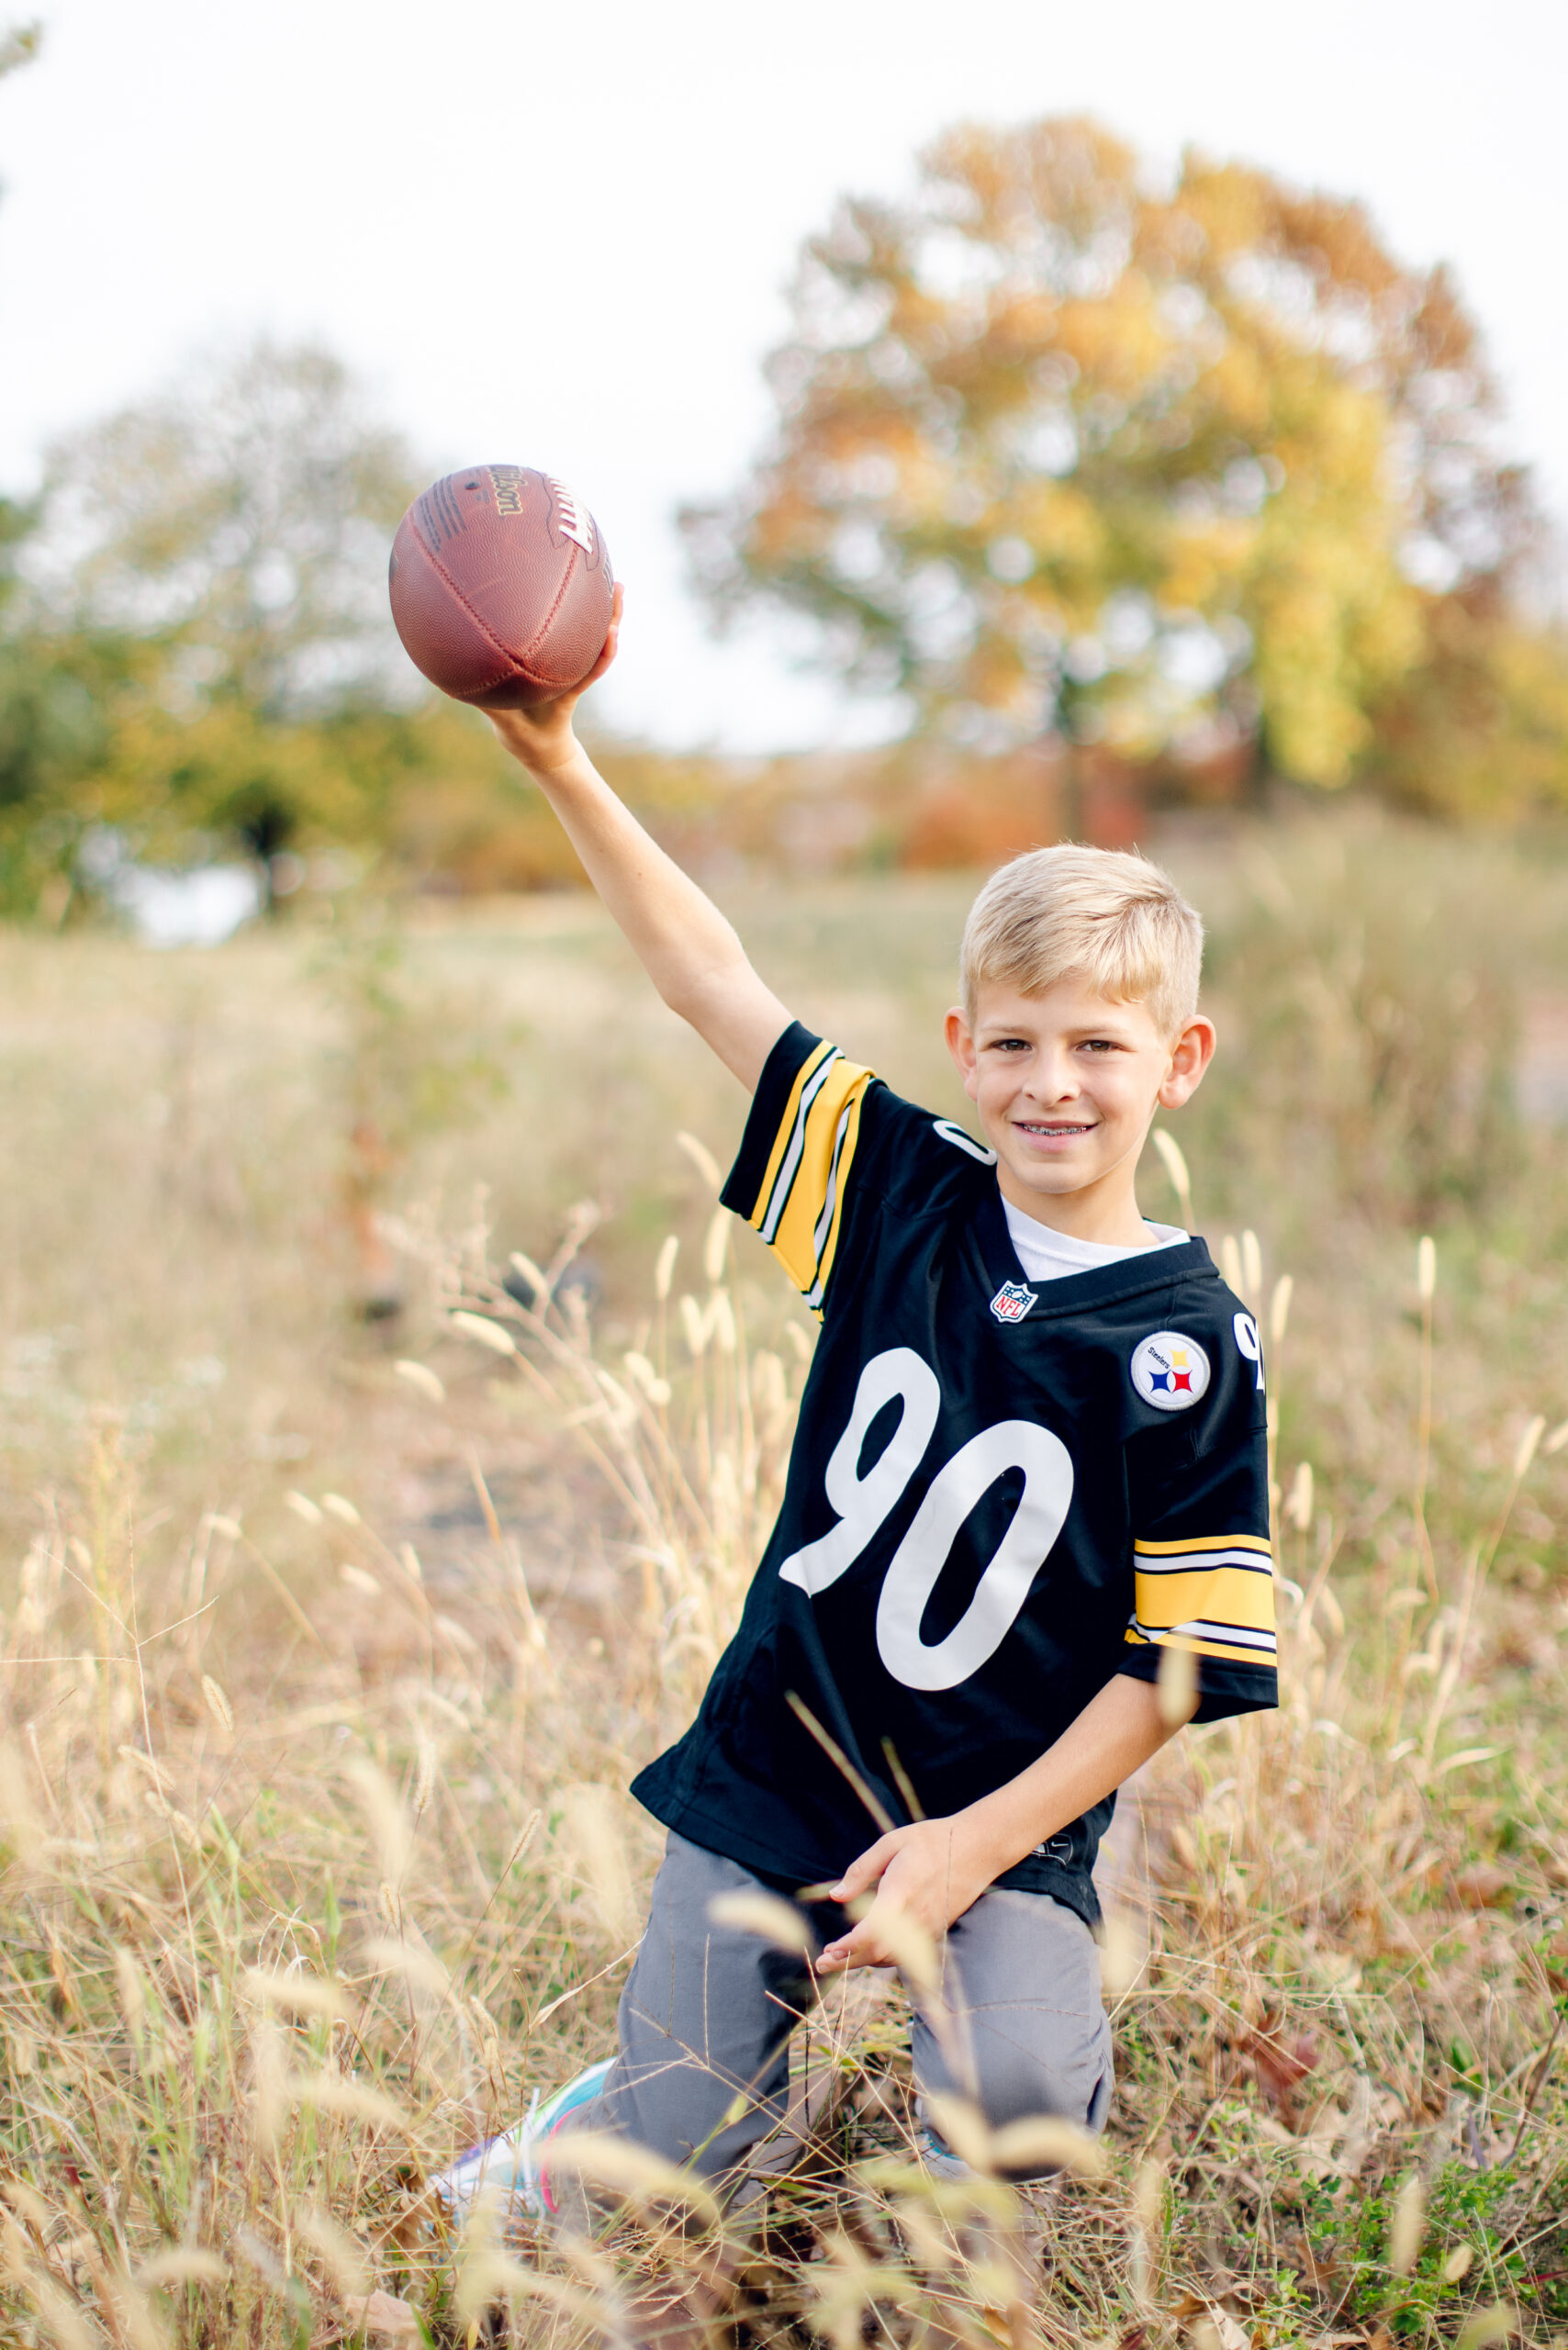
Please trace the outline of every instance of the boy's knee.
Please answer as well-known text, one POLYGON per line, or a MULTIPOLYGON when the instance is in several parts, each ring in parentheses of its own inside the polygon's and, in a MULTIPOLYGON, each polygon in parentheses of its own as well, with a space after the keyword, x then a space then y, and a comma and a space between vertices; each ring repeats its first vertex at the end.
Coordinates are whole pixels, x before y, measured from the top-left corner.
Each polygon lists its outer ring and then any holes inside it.
POLYGON ((1095 2037, 1081 2051, 1038 2053, 1021 2049, 1015 2044, 988 2044, 990 2034, 975 2034, 975 2083, 980 2112, 991 2132, 1035 2118, 1060 2121, 1097 2134, 1103 2127, 1109 2108, 1112 2071, 1108 2034, 1095 2037))
POLYGON ((915 2055, 922 2087, 971 2098, 992 2131, 1038 2117, 1098 2132, 1107 2118, 1112 2081, 1112 2037, 1101 1998, 1098 1958, 1089 1928, 1079 1916, 1048 1896, 994 1887, 952 1930, 948 1946, 951 1964, 945 1987, 951 2012, 939 2033, 917 2019, 915 2055))
MULTIPOLYGON (((993 2132, 1033 2121, 1059 2121, 1098 2136, 1108 2116, 1113 2080, 1108 2032, 1103 2048, 1094 2047, 1077 2062, 1043 2059, 1013 2046, 986 2048, 982 2038, 969 2072, 969 2098, 978 2107, 987 2130, 993 2132)), ((958 2160, 946 2140, 924 2096, 919 2104, 927 2141, 927 2157, 940 2170, 964 2174, 969 2166, 958 2160)), ((1047 2159, 1035 2159, 1006 2166, 1005 2175, 1021 2182, 1051 2177, 1060 2165, 1047 2159)), ((954 2091, 942 2078, 946 2067, 938 2065, 924 2085, 932 2090, 954 2091)))

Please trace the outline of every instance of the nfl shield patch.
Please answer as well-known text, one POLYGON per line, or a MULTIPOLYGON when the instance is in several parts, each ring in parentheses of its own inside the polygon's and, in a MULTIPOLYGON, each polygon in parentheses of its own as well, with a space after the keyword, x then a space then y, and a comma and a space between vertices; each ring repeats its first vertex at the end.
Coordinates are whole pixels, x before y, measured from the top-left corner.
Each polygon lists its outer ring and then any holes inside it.
POLYGON ((990 1310, 998 1322, 1008 1324, 1018 1323, 1027 1315, 1036 1302, 1035 1292, 1026 1286, 1005 1281, 991 1302, 990 1310))

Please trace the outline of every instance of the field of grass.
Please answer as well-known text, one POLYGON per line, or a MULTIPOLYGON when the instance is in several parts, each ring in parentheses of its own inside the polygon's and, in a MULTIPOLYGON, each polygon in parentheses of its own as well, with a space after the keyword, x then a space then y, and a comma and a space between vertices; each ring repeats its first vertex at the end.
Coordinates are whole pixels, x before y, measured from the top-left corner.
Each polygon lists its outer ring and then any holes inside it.
MULTIPOLYGON (((110 936, 0 935, 0 1061, 9 1162, 0 1208, 1 1837, 0 2341, 216 2350, 370 2340, 627 2342, 656 2274, 700 2278, 719 2327, 753 2342, 991 2346, 1568 2342, 1568 858, 1559 842, 1490 845, 1349 819, 1170 837, 1166 854, 1207 915, 1222 1059, 1176 1133, 1190 1166, 1195 1223, 1272 1326, 1284 1701, 1278 1715, 1184 1734, 1123 1808, 1105 1885, 1120 2087, 1101 2165, 1030 2197, 996 2180, 938 2186, 910 2162, 898 1994, 861 1985, 800 2052, 811 2143, 746 2234, 640 2177, 619 2231, 592 2247, 445 2233, 426 2177, 607 2045, 659 1834, 622 1793, 633 1770, 683 1725, 731 1624, 775 1502, 812 1328, 755 1240, 714 1210, 712 1172, 739 1137, 740 1095, 658 1005, 592 904, 570 896, 243 936, 218 954, 152 957, 110 936)), ((936 1035, 969 888, 959 876, 749 890, 730 902, 761 968, 802 1016, 935 1107, 960 1107, 936 1035)), ((1173 1214, 1170 1174, 1151 1149, 1143 1203, 1173 1214)))

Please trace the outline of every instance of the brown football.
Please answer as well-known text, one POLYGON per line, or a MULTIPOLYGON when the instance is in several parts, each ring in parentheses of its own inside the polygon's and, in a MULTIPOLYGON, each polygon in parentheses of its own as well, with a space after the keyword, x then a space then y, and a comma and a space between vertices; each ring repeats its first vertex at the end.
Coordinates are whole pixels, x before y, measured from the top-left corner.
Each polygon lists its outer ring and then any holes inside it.
POLYGON ((578 685, 597 662, 610 628, 614 584, 609 555, 593 518, 560 480, 532 469, 505 464, 471 466, 438 480, 410 505, 396 533, 388 575, 392 613, 402 644, 423 675, 451 697, 488 709, 520 708, 551 699, 578 685))

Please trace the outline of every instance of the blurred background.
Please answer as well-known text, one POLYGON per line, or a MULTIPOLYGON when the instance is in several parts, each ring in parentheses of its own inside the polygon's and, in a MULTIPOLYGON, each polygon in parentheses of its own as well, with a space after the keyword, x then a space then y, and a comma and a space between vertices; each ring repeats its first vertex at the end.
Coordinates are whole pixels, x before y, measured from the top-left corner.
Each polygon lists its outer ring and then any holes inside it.
MULTIPOLYGON (((637 988, 554 822, 476 715, 427 690, 391 632, 384 578, 391 529, 431 474, 483 452, 564 471, 596 509, 630 592, 623 658, 584 714, 605 770, 661 837, 739 912, 770 977, 912 1090, 949 1084, 930 1046, 974 874, 1057 835, 1151 847, 1196 889, 1213 934, 1208 983, 1228 1047, 1188 1125, 1198 1204, 1327 1259, 1453 1219, 1467 1243, 1548 1210, 1568 1091, 1568 655, 1561 511, 1568 482, 1568 331, 1544 274, 1568 176, 1551 108, 1565 36, 1539 8, 1505 6, 1481 52, 1458 9, 1327 8, 1306 28, 1210 0, 1180 24, 1140 4, 1113 41, 1067 10, 988 0, 959 39, 936 7, 807 6, 790 28, 691 0, 658 20, 619 4, 581 21, 465 0, 436 34, 411 6, 214 12, 196 0, 64 0, 0 51, 0 951, 14 961, 15 1135, 32 1129, 44 1194, 14 1185, 13 1280, 58 1288, 14 1306, 18 1324, 106 1333, 87 1388, 125 1379, 123 1297, 151 1268, 146 1344, 168 1358, 173 1203, 197 1325, 222 1261, 317 1266, 310 1311, 396 1329, 415 1292, 382 1228, 454 1179, 485 1183, 510 1247, 577 1196, 599 1202, 599 1280, 673 1203, 649 1134, 701 1122, 727 1147, 739 1113, 637 988), (572 983, 609 986, 601 1081, 547 1118, 572 983)), ((226 1356, 192 1328, 181 1360, 226 1356)))
POLYGON ((594 711, 604 751, 634 797, 696 824, 693 854, 820 869, 976 863, 1049 827, 1125 839, 1163 807, 1356 797, 1464 822, 1529 822, 1568 795, 1557 524, 1568 489, 1568 341, 1546 259, 1568 192, 1553 107, 1565 37, 1550 12, 1509 0, 1482 44, 1460 8, 1333 7, 1289 23, 1211 0, 1189 20, 1134 6, 1116 37, 1063 7, 990 0, 961 40, 935 6, 808 5, 790 27, 690 0, 659 21, 620 3, 581 19, 463 0, 436 34, 412 6, 215 12, 195 0, 64 0, 41 26, 13 30, 0 108, 0 483, 6 494, 0 733, 0 884, 13 912, 50 919, 112 901, 155 936, 231 923, 256 881, 269 903, 372 869, 391 887, 475 893, 568 880, 562 847, 501 772, 480 724, 427 700, 390 633, 382 583, 386 535, 412 487, 487 452, 561 472, 598 512, 632 598, 624 655, 594 711), (252 869, 173 892, 159 876, 236 861, 252 869))
MULTIPOLYGON (((962 1114, 938 1031, 976 879, 1006 855, 1063 835, 1149 849, 1201 906, 1221 1057, 1142 1184, 1147 1213, 1192 1220, 1267 1326, 1287 1695, 1277 1721, 1191 1737, 1154 1774, 1117 1894, 1148 1964, 1118 2011, 1124 2100, 1053 2340, 1391 2343, 1565 2338, 1568 1596, 1568 716, 1565 19, 1541 0, 1328 0, 1307 14, 1210 0, 1085 13, 1046 0, 800 0, 791 10, 333 0, 56 0, 0 33, 0 1828, 19 1908, 0 1985, 14 2086, 0 2133, 18 2177, 79 2200, 0 2286, 19 2339, 78 2343, 50 2294, 93 2295, 56 2239, 129 2258, 109 2179, 156 2172, 130 2232, 207 2246, 159 2323, 179 2343, 296 2343, 352 2273, 410 2298, 436 2343, 468 2339, 406 2219, 423 2172, 600 2045, 652 1834, 615 1791, 688 1716, 765 1534, 812 1331, 756 1244, 713 1213, 745 1104, 651 992, 485 722, 423 689, 389 627, 386 555, 409 496, 451 465, 505 459, 563 474, 598 516, 629 593, 622 659, 583 713, 605 773, 726 908, 784 999, 905 1091, 962 1114), (198 1941, 182 1871, 234 1870, 234 1904, 199 1945, 230 2032, 252 1961, 331 1969, 339 1931, 422 1938, 424 1975, 386 1976, 348 2055, 416 2117, 407 2158, 334 2096, 279 2169, 224 2155, 221 2233, 207 2165, 272 2078, 264 2034, 220 2088, 186 2063, 170 1945, 198 1941), (121 2062, 131 2010, 168 2057, 167 2092, 121 2062)), ((985 2278, 960 2277, 937 2341, 984 2344, 985 2278)))

